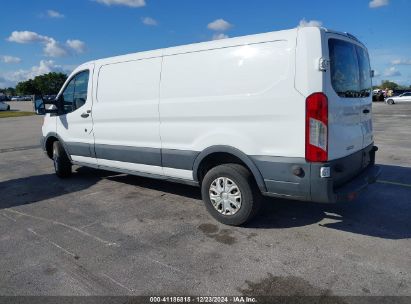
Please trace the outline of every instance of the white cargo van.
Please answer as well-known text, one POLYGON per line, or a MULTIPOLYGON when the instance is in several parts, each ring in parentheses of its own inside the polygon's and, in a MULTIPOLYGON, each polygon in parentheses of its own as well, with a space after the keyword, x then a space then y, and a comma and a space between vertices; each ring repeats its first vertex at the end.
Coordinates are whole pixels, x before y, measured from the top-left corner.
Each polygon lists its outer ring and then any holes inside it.
POLYGON ((366 47, 352 35, 314 27, 294 29, 170 48, 92 61, 79 66, 69 77, 44 120, 42 144, 47 154, 53 160, 57 175, 64 178, 70 175, 72 165, 79 165, 197 185, 201 187, 203 199, 208 210, 220 222, 231 225, 240 225, 251 219, 257 212, 261 195, 298 200, 330 203, 354 199, 359 191, 376 180, 380 170, 375 165, 375 148, 373 141, 371 105, 371 70, 366 47))

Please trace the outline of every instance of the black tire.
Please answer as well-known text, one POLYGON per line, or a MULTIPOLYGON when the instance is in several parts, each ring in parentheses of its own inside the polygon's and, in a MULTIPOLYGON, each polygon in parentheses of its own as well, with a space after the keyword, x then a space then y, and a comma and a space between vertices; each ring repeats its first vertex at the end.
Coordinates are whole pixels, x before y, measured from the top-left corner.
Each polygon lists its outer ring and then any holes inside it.
POLYGON ((203 180, 201 188, 203 200, 209 213, 218 221, 226 225, 239 226, 244 224, 252 219, 257 215, 261 205, 261 194, 252 175, 244 166, 237 164, 223 164, 215 167, 208 171, 203 180), (211 184, 220 177, 224 177, 229 179, 235 183, 241 194, 241 206, 234 214, 228 215, 221 214, 214 206, 209 195, 211 184))
POLYGON ((390 99, 388 101, 387 99, 387 104, 392 105, 394 104, 394 100, 390 99))
POLYGON ((63 147, 59 141, 55 141, 53 144, 53 161, 56 175, 61 178, 66 178, 72 175, 72 165, 63 147))

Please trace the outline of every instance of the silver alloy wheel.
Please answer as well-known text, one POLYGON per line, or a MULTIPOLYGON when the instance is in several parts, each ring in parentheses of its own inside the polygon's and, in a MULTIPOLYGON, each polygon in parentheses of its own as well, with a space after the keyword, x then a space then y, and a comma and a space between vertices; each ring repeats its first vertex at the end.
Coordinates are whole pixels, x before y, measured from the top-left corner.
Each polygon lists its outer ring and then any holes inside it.
POLYGON ((209 189, 209 196, 212 203, 215 209, 220 213, 224 215, 233 215, 237 213, 240 209, 242 204, 242 199, 241 192, 238 186, 231 179, 224 177, 219 177, 212 182, 209 189))

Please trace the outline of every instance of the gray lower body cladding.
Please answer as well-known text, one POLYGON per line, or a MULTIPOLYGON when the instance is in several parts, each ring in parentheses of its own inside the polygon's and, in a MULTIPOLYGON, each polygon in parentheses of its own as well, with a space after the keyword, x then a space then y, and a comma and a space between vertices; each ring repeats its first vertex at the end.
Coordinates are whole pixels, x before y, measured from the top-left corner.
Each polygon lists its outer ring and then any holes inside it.
POLYGON ((251 156, 252 161, 254 162, 261 173, 267 190, 266 195, 308 201, 310 200, 310 171, 311 173, 310 163, 308 163, 302 158, 290 158, 266 156, 251 156), (301 170, 301 174, 298 175, 294 174, 294 170, 301 170))
MULTIPOLYGON (((261 174, 263 181, 263 187, 259 186, 264 195, 297 200, 328 203, 344 200, 354 192, 362 189, 375 180, 379 173, 375 166, 375 152, 374 145, 343 158, 324 163, 307 163, 304 158, 294 158, 263 156, 243 156, 250 160, 257 170, 252 170, 254 175, 261 174), (320 167, 331 167, 331 178, 320 178, 320 167)), ((73 155, 118 161, 185 170, 196 170, 194 165, 198 160, 200 152, 195 151, 137 147, 116 146, 96 144, 76 143, 65 142, 64 146, 69 155, 73 155)), ((42 144, 44 149, 46 141, 43 137, 42 144)), ((196 182, 196 171, 192 177, 196 182)))

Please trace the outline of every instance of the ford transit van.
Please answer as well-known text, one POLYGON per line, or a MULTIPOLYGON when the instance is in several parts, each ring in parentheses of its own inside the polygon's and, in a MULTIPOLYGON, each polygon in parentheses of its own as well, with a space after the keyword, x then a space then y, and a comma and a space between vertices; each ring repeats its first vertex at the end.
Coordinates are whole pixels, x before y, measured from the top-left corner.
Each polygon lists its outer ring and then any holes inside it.
POLYGON ((331 203, 356 199, 359 191, 364 189, 378 177, 380 170, 375 164, 375 152, 372 123, 372 89, 370 63, 366 47, 352 35, 315 27, 306 27, 288 30, 169 48, 92 61, 84 64, 73 70, 44 119, 42 144, 47 155, 53 160, 56 174, 63 178, 71 175, 72 165, 85 166, 130 174, 174 181, 199 186, 207 209, 218 221, 230 225, 242 225, 256 215, 261 201, 261 195, 295 200, 331 203))

